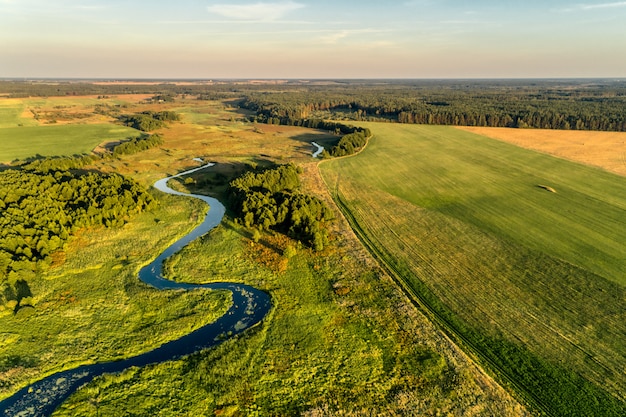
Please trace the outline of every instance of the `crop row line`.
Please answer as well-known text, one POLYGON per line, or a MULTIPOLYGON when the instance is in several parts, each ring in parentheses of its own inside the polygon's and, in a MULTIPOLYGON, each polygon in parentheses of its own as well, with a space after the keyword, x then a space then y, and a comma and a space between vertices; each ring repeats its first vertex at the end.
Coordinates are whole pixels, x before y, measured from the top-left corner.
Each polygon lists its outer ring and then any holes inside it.
POLYGON ((379 264, 390 276, 414 304, 442 329, 446 335, 452 339, 457 345, 463 346, 465 351, 469 353, 482 364, 502 381, 503 380, 517 392, 525 401, 529 405, 547 416, 555 416, 551 408, 542 402, 532 391, 508 374, 506 370, 487 355, 469 338, 444 316, 443 312, 433 306, 429 300, 406 281, 403 274, 381 245, 377 245, 361 225, 350 209, 342 196, 337 183, 331 190, 331 194, 340 210, 361 242, 379 264))

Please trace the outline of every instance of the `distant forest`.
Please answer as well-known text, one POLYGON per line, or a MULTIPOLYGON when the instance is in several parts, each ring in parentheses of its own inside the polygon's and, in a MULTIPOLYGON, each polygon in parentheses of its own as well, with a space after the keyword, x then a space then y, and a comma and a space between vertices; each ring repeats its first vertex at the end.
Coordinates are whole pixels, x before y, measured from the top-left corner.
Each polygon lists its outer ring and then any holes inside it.
POLYGON ((590 79, 573 80, 411 80, 323 81, 247 82, 226 81, 180 85, 170 82, 147 84, 96 85, 88 82, 0 81, 0 93, 13 97, 98 94, 125 94, 134 93, 153 94, 157 97, 171 97, 177 95, 193 96, 199 99, 232 99, 234 104, 257 114, 251 118, 259 122, 278 124, 300 124, 298 120, 307 119, 361 120, 446 125, 616 131, 626 131, 626 80, 590 79))

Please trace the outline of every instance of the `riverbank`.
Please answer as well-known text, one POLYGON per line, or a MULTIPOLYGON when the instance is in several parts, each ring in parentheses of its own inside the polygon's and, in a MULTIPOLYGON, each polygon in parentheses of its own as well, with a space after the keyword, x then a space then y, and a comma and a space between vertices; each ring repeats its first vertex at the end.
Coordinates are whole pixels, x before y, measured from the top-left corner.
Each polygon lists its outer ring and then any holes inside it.
POLYGON ((213 323, 204 326, 178 339, 167 343, 153 350, 125 360, 87 365, 52 375, 22 389, 12 396, 0 402, 0 411, 6 416, 14 415, 40 417, 48 416, 68 397, 77 389, 98 376, 107 373, 117 373, 131 367, 139 367, 175 359, 214 346, 256 324, 268 313, 270 306, 269 295, 249 286, 231 283, 216 283, 200 285, 172 282, 163 277, 162 270, 163 262, 191 242, 219 225, 225 211, 224 207, 214 198, 192 194, 181 193, 168 187, 167 183, 170 179, 190 174, 213 165, 208 164, 158 181, 154 184, 157 190, 173 195, 197 198, 211 205, 203 221, 190 232, 172 244, 152 262, 141 269, 138 276, 141 281, 161 290, 181 289, 188 290, 198 289, 231 291, 233 303, 228 311, 213 323))

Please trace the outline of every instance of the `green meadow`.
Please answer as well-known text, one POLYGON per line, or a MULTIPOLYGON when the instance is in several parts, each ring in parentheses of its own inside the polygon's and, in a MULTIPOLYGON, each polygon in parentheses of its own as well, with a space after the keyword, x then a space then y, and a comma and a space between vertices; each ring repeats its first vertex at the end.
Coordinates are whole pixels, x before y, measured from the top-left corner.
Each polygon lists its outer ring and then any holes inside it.
POLYGON ((256 243, 249 239, 247 230, 226 219, 220 227, 184 249, 168 266, 172 274, 182 281, 205 282, 226 280, 245 282, 269 292, 272 297, 273 309, 261 324, 242 335, 219 346, 181 359, 98 378, 65 402, 53 416, 94 415, 106 416, 159 414, 164 415, 260 415, 332 415, 361 416, 373 412, 395 416, 409 415, 417 409, 426 412, 440 410, 448 415, 463 415, 468 407, 490 415, 525 415, 518 405, 496 388, 481 384, 475 370, 454 353, 428 323, 409 306, 391 282, 381 278, 377 271, 366 267, 343 251, 327 251, 321 256, 299 246, 288 259, 281 253, 286 244, 294 244, 277 236, 265 235, 256 243))
POLYGON ((43 156, 62 156, 89 153, 99 144, 105 142, 113 142, 139 136, 139 132, 131 128, 109 124, 87 124, 83 125, 62 125, 28 126, 0 128, 0 141, 2 145, 0 152, 0 161, 9 162, 15 159, 24 159, 38 155, 43 156))
POLYGON ((56 254, 54 263, 50 270, 30 282, 34 307, 21 308, 16 315, 8 308, 0 307, 0 399, 4 399, 20 388, 47 375, 84 364, 121 359, 151 350, 168 341, 176 339, 214 320, 224 313, 230 304, 230 293, 211 291, 159 291, 142 284, 137 277, 138 269, 153 259, 154 254, 187 232, 194 225, 189 223, 189 216, 199 217, 206 209, 192 201, 158 195, 160 207, 152 212, 139 215, 122 228, 106 229, 101 227, 85 230, 71 239, 64 252, 56 254))
POLYGON ((362 241, 413 298, 463 346, 476 354, 481 362, 537 410, 552 415, 621 415, 625 412, 626 380, 623 370, 626 366, 626 313, 623 307, 626 296, 626 187, 622 177, 447 127, 387 124, 363 124, 375 134, 366 149, 359 156, 326 162, 320 166, 328 187, 362 241))

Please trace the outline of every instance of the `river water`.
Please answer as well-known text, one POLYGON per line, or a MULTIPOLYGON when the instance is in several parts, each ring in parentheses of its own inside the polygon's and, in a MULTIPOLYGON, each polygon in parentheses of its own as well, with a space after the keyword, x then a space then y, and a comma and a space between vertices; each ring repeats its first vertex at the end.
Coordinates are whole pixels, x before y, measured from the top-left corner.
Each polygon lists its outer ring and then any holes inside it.
POLYGON ((125 360, 92 364, 53 374, 22 389, 12 396, 0 402, 0 417, 43 417, 51 415, 56 408, 75 391, 96 377, 106 373, 117 373, 134 366, 138 367, 179 358, 216 345, 240 333, 258 323, 264 318, 271 306, 270 298, 267 293, 246 285, 234 283, 190 284, 170 281, 163 277, 162 270, 164 260, 176 253, 192 241, 219 225, 225 212, 224 206, 216 199, 206 196, 178 192, 168 187, 167 182, 171 179, 213 166, 213 164, 207 164, 158 181, 153 185, 156 189, 170 194, 201 199, 211 206, 203 222, 186 235, 171 245, 154 260, 139 271, 139 280, 160 290, 188 290, 202 288, 212 290, 229 290, 232 294, 232 305, 227 312, 213 323, 204 326, 176 340, 164 344, 153 350, 125 360))

